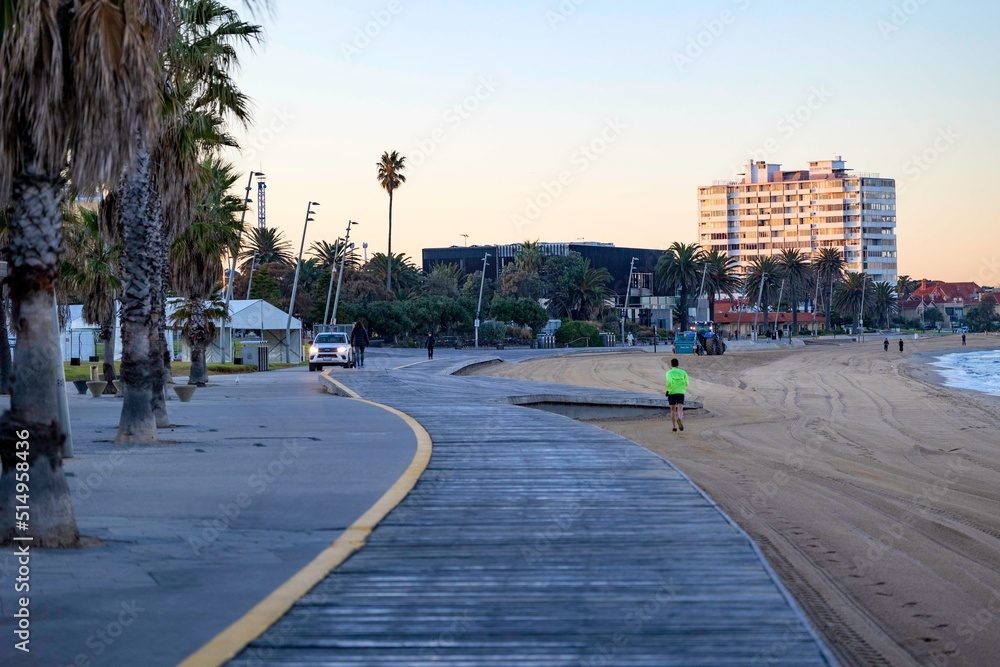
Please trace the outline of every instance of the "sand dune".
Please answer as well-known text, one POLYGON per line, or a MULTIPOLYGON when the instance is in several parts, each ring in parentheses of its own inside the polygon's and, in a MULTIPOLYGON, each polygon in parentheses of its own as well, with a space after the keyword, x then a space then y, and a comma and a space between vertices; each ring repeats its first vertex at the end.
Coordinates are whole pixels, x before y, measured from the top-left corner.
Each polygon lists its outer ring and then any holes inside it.
MULTIPOLYGON (((956 338, 907 341, 907 355, 883 352, 880 339, 861 345, 813 346, 792 351, 731 353, 723 357, 682 357, 692 377, 691 398, 705 402, 705 414, 689 413, 684 434, 670 433, 669 420, 651 419, 599 423, 668 458, 710 494, 757 541, 792 592, 845 665, 1000 665, 1000 399, 936 386, 921 361, 923 354, 955 348, 956 338)), ((558 358, 492 367, 483 373, 589 386, 613 387, 661 394, 669 356, 649 353, 558 358)), ((999 346, 996 338, 971 338, 968 350, 999 346)))

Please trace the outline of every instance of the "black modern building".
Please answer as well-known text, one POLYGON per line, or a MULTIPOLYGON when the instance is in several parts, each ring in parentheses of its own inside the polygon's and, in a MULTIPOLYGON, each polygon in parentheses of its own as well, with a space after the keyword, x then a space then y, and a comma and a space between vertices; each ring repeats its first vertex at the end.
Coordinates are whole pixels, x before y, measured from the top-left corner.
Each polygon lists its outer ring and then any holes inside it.
MULTIPOLYGON (((656 265, 665 250, 655 249, 618 247, 612 244, 592 243, 540 243, 544 255, 566 255, 570 252, 576 252, 589 261, 592 267, 607 269, 613 279, 609 288, 615 292, 618 308, 623 304, 633 258, 635 258, 632 286, 629 292, 629 318, 645 325, 655 324, 661 327, 671 327, 672 295, 657 294, 653 277, 656 265)), ((513 260, 522 244, 453 246, 445 248, 427 248, 422 251, 423 270, 428 273, 436 266, 443 264, 457 264, 465 273, 470 274, 482 269, 486 259, 486 276, 497 281, 506 264, 513 260)))

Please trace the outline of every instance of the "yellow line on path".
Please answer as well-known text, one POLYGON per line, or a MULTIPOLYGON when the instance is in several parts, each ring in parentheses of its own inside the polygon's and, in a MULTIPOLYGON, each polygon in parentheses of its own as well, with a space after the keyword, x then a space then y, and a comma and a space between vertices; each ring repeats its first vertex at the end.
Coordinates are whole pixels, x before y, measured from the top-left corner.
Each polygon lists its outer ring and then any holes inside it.
POLYGON ((408 495, 428 465, 432 451, 432 441, 426 430, 412 417, 391 407, 360 399, 357 394, 324 374, 325 379, 338 386, 339 390, 353 398, 385 410, 404 420, 414 433, 417 441, 416 453, 407 469, 375 504, 353 523, 328 547, 312 561, 235 622, 197 651, 180 663, 179 667, 219 667, 234 657, 287 613, 290 608, 351 555, 364 545, 375 526, 408 495))

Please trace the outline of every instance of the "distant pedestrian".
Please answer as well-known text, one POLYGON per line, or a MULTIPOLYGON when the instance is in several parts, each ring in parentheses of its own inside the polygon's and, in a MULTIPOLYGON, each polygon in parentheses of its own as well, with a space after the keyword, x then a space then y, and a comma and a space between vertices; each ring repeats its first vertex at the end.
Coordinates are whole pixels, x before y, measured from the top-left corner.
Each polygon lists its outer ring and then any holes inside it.
POLYGON ((349 342, 354 349, 355 353, 355 365, 358 367, 364 367, 365 349, 370 345, 370 340, 366 329, 363 320, 360 320, 355 323, 350 335, 349 342))
POLYGON ((629 333, 626 338, 627 346, 634 346, 634 338, 632 333, 629 333))
POLYGON ((903 339, 900 339, 899 342, 899 352, 902 353, 903 353, 904 349, 904 343, 903 339))
POLYGON ((962 346, 966 346, 967 342, 966 335, 964 332, 962 335, 962 346))
POLYGON ((783 336, 783 329, 778 329, 777 333, 777 337, 779 341, 782 340, 783 336))
POLYGON ((673 432, 684 431, 683 418, 683 409, 686 389, 689 384, 689 376, 684 370, 679 368, 679 361, 675 357, 671 362, 671 368, 666 374, 666 393, 670 410, 673 432))
POLYGON ((888 338, 885 338, 883 345, 884 345, 884 351, 887 352, 889 348, 889 342, 888 338))
POLYGON ((429 360, 433 359, 433 356, 435 344, 435 338, 432 332, 428 332, 426 341, 425 346, 428 352, 428 358, 429 360))

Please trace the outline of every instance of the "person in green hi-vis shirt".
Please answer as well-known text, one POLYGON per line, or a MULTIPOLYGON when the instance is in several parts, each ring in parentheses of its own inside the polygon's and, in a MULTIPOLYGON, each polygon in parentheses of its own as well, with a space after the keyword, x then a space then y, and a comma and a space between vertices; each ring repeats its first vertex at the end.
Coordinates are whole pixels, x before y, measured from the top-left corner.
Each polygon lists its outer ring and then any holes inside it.
POLYGON ((683 411, 685 391, 689 384, 689 376, 684 370, 679 368, 679 361, 675 357, 671 362, 671 368, 666 374, 666 394, 670 408, 671 419, 673 427, 673 432, 684 430, 683 419, 683 411))

